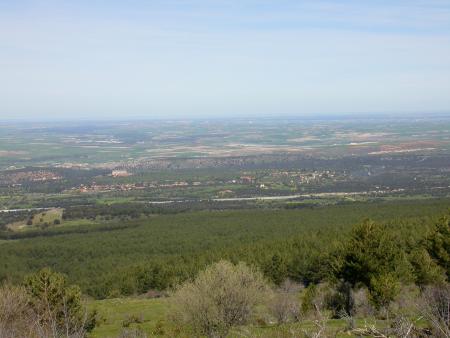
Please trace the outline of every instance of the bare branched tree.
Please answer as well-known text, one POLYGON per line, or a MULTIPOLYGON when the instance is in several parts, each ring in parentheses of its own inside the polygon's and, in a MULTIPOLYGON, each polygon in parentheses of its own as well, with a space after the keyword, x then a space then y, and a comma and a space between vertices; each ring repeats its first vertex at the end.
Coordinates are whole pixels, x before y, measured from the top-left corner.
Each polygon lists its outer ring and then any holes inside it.
POLYGON ((327 318, 323 315, 318 304, 314 304, 315 310, 315 314, 316 318, 313 322, 315 326, 315 329, 311 330, 303 330, 303 333, 306 338, 322 338, 326 337, 327 322, 327 318))
POLYGON ((271 300, 269 304, 269 309, 271 313, 276 319, 278 324, 286 323, 290 321, 299 321, 301 314, 299 300, 299 291, 304 287, 287 279, 280 287, 279 289, 274 292, 271 300))
POLYGON ((422 301, 419 305, 419 309, 423 316, 429 321, 434 337, 443 337, 447 338, 450 337, 450 284, 445 284, 443 285, 428 287, 423 293, 422 301))
POLYGON ((417 332, 415 324, 411 319, 405 316, 398 316, 393 320, 391 330, 391 335, 395 336, 396 337, 408 338, 417 337, 416 332, 417 332))
POLYGON ((4 285, 0 287, 0 338, 26 337, 32 335, 30 331, 29 318, 30 320, 32 314, 28 307, 28 297, 24 289, 20 287, 16 287, 8 285, 4 285))
POLYGON ((369 325, 365 324, 366 325, 362 328, 357 328, 353 330, 352 331, 353 334, 357 336, 371 337, 378 338, 389 338, 389 336, 380 331, 374 324, 369 325))

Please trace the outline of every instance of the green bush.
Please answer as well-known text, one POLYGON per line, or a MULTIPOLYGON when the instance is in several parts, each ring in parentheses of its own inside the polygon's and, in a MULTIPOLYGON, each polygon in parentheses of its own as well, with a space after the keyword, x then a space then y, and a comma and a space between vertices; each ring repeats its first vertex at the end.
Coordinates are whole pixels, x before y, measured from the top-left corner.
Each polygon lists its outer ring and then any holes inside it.
POLYGON ((62 274, 54 272, 51 269, 45 268, 36 273, 28 276, 24 280, 25 288, 30 297, 29 302, 29 306, 35 313, 39 314, 40 321, 43 327, 55 329, 59 332, 67 332, 71 334, 85 330, 85 324, 89 322, 89 327, 92 328, 92 320, 88 321, 86 311, 82 303, 80 287, 73 285, 69 285, 66 277, 62 274))
POLYGON ((211 337, 226 337, 230 329, 234 326, 247 324, 255 310, 256 306, 263 303, 268 287, 261 273, 254 270, 242 263, 235 265, 225 261, 219 261, 200 273, 194 281, 185 283, 176 290, 171 297, 172 307, 172 317, 174 321, 191 326, 196 334, 211 337))

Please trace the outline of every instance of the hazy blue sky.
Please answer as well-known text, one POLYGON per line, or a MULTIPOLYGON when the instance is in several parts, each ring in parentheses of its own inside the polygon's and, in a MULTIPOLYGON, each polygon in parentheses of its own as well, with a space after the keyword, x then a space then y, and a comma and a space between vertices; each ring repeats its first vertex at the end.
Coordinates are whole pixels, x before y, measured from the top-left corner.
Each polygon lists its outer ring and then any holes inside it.
POLYGON ((111 117, 115 118, 168 116, 172 117, 205 116, 259 115, 376 112, 450 112, 450 0, 441 1, 429 0, 314 1, 262 0, 193 0, 181 1, 163 0, 99 1, 95 0, 43 1, 0 0, 0 117, 38 118, 111 117))

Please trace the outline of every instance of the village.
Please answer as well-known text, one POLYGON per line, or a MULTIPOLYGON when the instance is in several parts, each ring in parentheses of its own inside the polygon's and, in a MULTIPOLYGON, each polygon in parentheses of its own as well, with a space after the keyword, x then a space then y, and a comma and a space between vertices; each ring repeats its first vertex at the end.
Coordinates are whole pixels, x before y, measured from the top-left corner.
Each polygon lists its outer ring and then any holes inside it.
POLYGON ((67 192, 90 193, 141 190, 184 188, 191 187, 220 187, 224 186, 229 188, 219 192, 219 196, 233 194, 232 186, 245 186, 264 190, 273 189, 281 189, 283 186, 290 189, 296 188, 301 185, 324 184, 336 180, 341 180, 345 178, 345 173, 339 173, 329 170, 316 170, 312 171, 298 170, 269 170, 250 172, 242 172, 242 175, 232 179, 221 179, 196 181, 190 180, 164 180, 160 181, 154 180, 149 181, 141 180, 137 177, 130 180, 130 182, 114 182, 115 179, 128 178, 134 175, 133 173, 123 169, 112 170, 109 176, 113 179, 110 183, 98 183, 95 181, 67 189, 67 192))
POLYGON ((49 170, 35 170, 33 171, 19 171, 7 173, 2 173, 0 176, 0 184, 13 185, 19 185, 23 182, 36 182, 55 181, 60 180, 63 178, 56 173, 49 170))

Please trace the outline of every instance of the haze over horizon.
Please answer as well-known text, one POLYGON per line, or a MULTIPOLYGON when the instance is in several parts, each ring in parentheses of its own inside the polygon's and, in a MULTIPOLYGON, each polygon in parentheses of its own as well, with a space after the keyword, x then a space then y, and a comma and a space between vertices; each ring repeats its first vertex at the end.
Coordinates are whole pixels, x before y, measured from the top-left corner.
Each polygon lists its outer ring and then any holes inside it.
POLYGON ((354 0, 336 1, 238 1, 230 0, 147 1, 137 0, 125 3, 116 1, 19 1, 0 2, 0 119, 95 119, 220 117, 235 116, 284 116, 326 114, 390 113, 394 114, 450 112, 450 1, 376 1, 368 3, 354 0))

